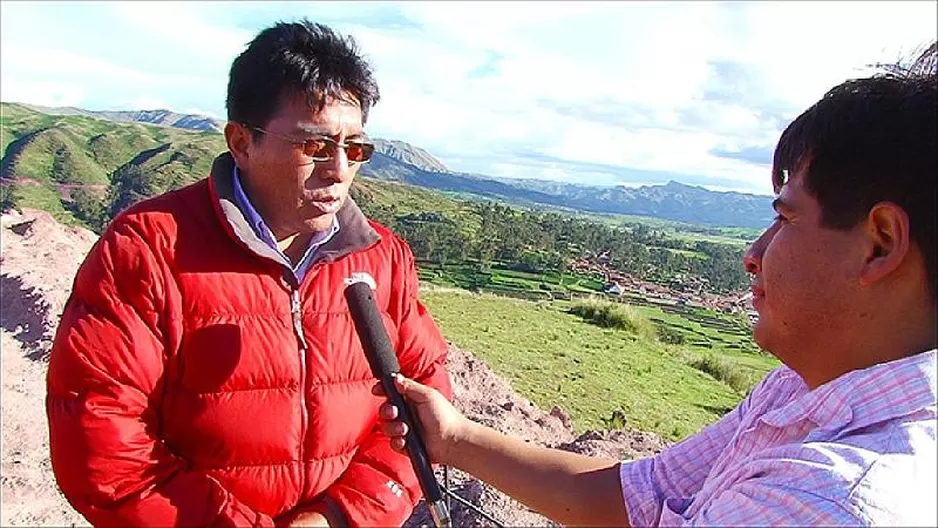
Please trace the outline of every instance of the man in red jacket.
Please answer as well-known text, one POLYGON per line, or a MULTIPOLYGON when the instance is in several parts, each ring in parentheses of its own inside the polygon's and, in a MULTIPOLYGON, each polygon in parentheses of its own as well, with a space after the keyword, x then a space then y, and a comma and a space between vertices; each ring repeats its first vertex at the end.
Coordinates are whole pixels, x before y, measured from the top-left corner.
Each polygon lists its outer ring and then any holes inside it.
POLYGON ((374 151, 362 130, 369 110, 379 99, 378 86, 352 40, 305 20, 298 23, 279 23, 261 32, 232 64, 227 100, 228 122, 224 131, 229 151, 217 157, 207 179, 134 205, 115 218, 80 267, 54 342, 49 368, 47 405, 53 471, 66 498, 94 525, 328 526, 347 525, 399 525, 407 519, 421 494, 408 458, 394 451, 376 426, 380 398, 370 393, 373 379, 342 293, 349 280, 369 281, 404 373, 451 395, 443 337, 418 299, 414 259, 406 243, 364 215, 347 194, 358 168, 374 151))

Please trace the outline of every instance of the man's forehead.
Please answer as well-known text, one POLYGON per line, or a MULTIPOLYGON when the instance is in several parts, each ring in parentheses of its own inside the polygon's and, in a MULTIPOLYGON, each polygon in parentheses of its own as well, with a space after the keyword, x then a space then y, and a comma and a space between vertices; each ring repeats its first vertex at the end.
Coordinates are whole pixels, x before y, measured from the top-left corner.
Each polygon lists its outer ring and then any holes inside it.
POLYGON ((297 93, 281 98, 277 114, 285 115, 299 115, 308 116, 315 120, 319 120, 318 116, 332 114, 332 113, 353 114, 360 118, 362 111, 357 99, 351 96, 345 97, 326 96, 322 98, 318 97, 310 97, 302 93, 297 93))
POLYGON ((783 188, 790 186, 793 181, 803 180, 803 175, 810 169, 811 163, 813 158, 811 154, 806 154, 799 157, 793 166, 774 167, 773 181, 775 194, 779 195, 783 188))
POLYGON ((288 122, 295 132, 313 134, 335 135, 341 133, 348 135, 359 135, 363 133, 362 113, 357 106, 346 104, 337 101, 319 108, 306 106, 296 107, 281 116, 288 122))
POLYGON ((363 126, 360 119, 349 118, 341 115, 327 117, 323 119, 307 120, 300 120, 296 122, 294 129, 297 132, 313 135, 319 134, 324 135, 336 135, 343 132, 347 135, 359 135, 363 134, 363 126))
POLYGON ((804 182, 803 173, 799 171, 789 171, 785 176, 783 185, 777 189, 775 194, 776 198, 773 202, 773 208, 777 210, 791 211, 801 210, 806 207, 811 196, 804 187, 804 182))

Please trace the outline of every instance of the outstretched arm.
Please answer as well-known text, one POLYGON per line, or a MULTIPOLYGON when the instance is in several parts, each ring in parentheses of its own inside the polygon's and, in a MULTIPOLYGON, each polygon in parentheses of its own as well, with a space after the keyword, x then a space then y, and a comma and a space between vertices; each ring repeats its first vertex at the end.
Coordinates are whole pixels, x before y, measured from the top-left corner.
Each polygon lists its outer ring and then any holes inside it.
MULTIPOLYGON (((422 428, 421 435, 432 461, 454 466, 476 476, 553 520, 569 525, 656 525, 669 522, 663 518, 663 505, 666 498, 691 496, 699 490, 712 467, 734 435, 753 398, 765 384, 765 380, 736 408, 714 424, 654 457, 620 463, 609 459, 595 458, 537 446, 502 434, 465 418, 444 398, 434 390, 411 380, 400 378, 397 386, 415 409, 422 428)), ((393 449, 403 449, 406 425, 397 419, 397 409, 386 403, 379 412, 393 449)), ((376 384, 374 392, 380 394, 381 386, 376 384)))
MULTIPOLYGON (((581 525, 628 526, 629 522, 620 487, 617 461, 586 456, 537 446, 503 434, 464 418, 441 394, 432 389, 408 379, 399 378, 398 389, 414 406, 424 431, 422 436, 432 461, 453 466, 469 473, 490 484, 541 514, 565 525, 581 525)), ((397 410, 388 403, 380 410, 385 432, 391 439, 391 446, 403 450, 406 425, 397 420, 397 410)))

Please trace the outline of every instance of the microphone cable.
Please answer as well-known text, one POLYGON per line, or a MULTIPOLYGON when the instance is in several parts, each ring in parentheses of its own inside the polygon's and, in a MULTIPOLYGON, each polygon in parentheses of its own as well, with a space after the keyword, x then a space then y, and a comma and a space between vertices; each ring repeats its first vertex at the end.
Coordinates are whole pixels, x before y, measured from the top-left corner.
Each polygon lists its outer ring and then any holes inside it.
POLYGON ((477 506, 450 489, 449 472, 449 466, 442 466, 443 474, 443 483, 441 486, 441 490, 445 496, 447 508, 451 515, 453 511, 452 506, 451 499, 454 499, 462 505, 487 520, 496 528, 505 528, 505 525, 496 520, 495 518, 477 506))

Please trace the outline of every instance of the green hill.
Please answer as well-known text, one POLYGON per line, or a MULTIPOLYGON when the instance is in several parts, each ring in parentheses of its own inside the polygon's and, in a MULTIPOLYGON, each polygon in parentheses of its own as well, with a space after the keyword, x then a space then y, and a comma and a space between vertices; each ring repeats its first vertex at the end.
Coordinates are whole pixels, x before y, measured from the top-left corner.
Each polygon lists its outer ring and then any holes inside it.
POLYGON ((0 107, 0 135, 3 152, 0 168, 3 207, 33 207, 49 211, 60 221, 80 224, 98 231, 113 214, 138 200, 199 179, 206 175, 214 156, 225 149, 224 140, 220 134, 130 123, 118 123, 80 115, 47 115, 17 104, 2 103, 0 107))
MULTIPOLYGON (((0 168, 3 207, 31 207, 49 211, 61 222, 83 225, 97 231, 120 210, 146 197, 155 195, 205 177, 215 156, 226 150, 224 138, 220 133, 134 123, 118 122, 82 115, 49 115, 16 103, 0 103, 0 143, 3 153, 0 168)), ((449 198, 440 192, 394 182, 362 177, 355 182, 353 194, 358 198, 373 204, 394 204, 387 212, 396 215, 432 211, 457 219, 468 230, 478 226, 480 220, 469 212, 465 204, 449 198)))

